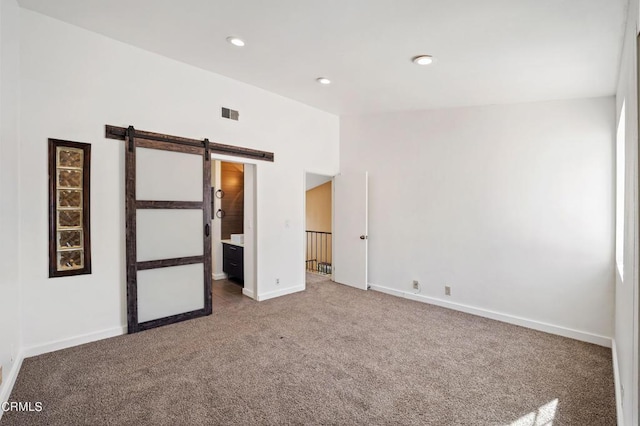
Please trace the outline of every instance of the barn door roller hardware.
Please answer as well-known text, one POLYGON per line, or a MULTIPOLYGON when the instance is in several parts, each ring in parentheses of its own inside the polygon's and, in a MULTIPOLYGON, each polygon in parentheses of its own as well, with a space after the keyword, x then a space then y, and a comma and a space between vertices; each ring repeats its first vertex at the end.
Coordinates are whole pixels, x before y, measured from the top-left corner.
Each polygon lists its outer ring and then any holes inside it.
POLYGON ((134 148, 134 146, 135 130, 133 126, 129 126, 126 131, 126 136, 128 140, 128 148, 129 152, 133 152, 134 148))
POLYGON ((205 138, 203 142, 203 144, 205 151, 205 161, 210 161, 209 147, 210 143, 208 138, 205 138))

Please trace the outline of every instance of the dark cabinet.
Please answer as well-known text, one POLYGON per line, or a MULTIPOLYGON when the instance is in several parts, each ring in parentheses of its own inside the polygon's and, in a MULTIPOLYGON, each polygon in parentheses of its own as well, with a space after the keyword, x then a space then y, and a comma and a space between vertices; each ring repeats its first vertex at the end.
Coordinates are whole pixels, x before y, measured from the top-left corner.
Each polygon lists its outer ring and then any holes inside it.
POLYGON ((244 280, 243 249, 243 247, 227 243, 223 243, 223 270, 231 280, 233 278, 241 282, 245 281, 244 280))

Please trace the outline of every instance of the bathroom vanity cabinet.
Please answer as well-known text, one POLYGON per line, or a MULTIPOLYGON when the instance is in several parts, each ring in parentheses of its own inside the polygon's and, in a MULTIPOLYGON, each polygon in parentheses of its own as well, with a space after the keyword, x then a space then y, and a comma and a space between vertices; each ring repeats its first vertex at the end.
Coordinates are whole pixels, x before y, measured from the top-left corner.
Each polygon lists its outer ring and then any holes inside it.
POLYGON ((244 252, 244 248, 243 244, 236 243, 229 240, 222 240, 223 248, 223 270, 227 275, 229 279, 234 279, 240 282, 244 282, 244 263, 243 258, 244 252))

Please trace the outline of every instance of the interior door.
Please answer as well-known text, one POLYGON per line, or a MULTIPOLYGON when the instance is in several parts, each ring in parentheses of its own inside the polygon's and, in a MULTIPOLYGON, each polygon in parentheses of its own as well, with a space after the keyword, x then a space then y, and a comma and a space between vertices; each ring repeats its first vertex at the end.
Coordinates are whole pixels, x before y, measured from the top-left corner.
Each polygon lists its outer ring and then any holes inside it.
POLYGON ((126 164, 127 274, 127 294, 128 332, 132 333, 210 314, 212 310, 211 301, 211 171, 208 141, 199 146, 195 143, 170 142, 146 133, 136 136, 135 130, 130 127, 127 132, 126 164))
POLYGON ((334 269, 334 281, 343 284, 366 290, 368 286, 368 186, 368 172, 363 173, 341 174, 334 177, 334 253, 333 257, 334 269))

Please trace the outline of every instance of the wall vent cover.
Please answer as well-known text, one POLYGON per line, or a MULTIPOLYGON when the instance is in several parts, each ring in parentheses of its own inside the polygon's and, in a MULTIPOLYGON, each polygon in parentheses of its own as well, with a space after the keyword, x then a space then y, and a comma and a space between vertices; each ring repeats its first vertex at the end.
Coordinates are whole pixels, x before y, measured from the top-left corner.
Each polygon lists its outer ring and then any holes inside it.
POLYGON ((233 110, 229 108, 222 107, 221 112, 221 117, 237 121, 239 120, 239 112, 235 110, 233 110))

